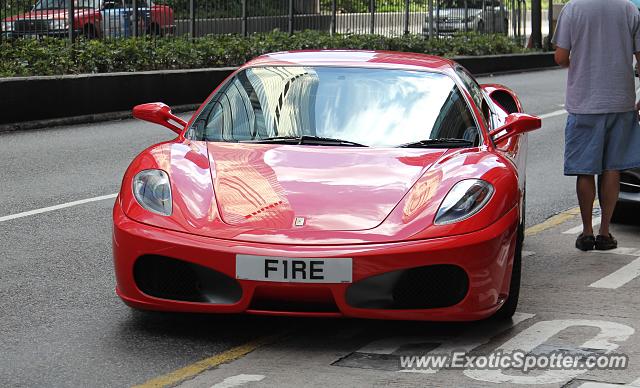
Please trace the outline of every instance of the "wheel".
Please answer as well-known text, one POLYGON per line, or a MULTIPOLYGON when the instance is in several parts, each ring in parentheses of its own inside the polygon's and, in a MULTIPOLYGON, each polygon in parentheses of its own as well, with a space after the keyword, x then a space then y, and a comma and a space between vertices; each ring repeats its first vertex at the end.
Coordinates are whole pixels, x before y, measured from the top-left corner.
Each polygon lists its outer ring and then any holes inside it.
POLYGON ((88 40, 95 39, 97 38, 97 34, 95 29, 94 26, 90 25, 85 25, 83 28, 82 32, 82 36, 88 40))
POLYGON ((160 28, 157 24, 153 23, 154 24, 151 24, 147 30, 147 35, 154 37, 161 37, 163 36, 162 32, 160 28))
POLYGON ((614 210, 611 221, 612 223, 632 225, 638 225, 638 214, 640 214, 640 207, 638 204, 625 202, 618 202, 614 210))

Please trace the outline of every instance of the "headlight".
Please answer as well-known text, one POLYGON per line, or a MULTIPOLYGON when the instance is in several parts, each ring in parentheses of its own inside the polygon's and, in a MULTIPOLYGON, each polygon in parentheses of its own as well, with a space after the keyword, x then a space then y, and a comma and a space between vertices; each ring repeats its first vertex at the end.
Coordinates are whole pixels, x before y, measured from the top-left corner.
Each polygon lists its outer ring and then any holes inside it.
POLYGON ((477 179, 470 179, 458 182, 448 193, 442 203, 436 215, 434 223, 440 225, 454 223, 468 218, 480 211, 484 207, 491 197, 494 191, 493 185, 485 181, 477 179))
POLYGON ((2 31, 8 32, 14 30, 14 22, 10 21, 2 21, 1 24, 2 31))
POLYGON ((167 216, 171 215, 172 211, 172 201, 170 181, 166 172, 159 170, 145 170, 138 173, 133 180, 133 193, 138 203, 145 209, 155 213, 167 216))
POLYGON ((49 20, 49 28, 52 30, 63 30, 68 28, 68 23, 66 19, 52 19, 54 20, 49 20))

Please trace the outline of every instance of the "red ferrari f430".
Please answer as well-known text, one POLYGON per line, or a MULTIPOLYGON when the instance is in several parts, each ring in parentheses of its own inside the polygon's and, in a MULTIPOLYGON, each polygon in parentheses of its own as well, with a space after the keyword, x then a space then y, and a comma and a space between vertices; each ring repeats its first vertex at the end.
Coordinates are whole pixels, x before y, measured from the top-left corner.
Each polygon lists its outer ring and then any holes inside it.
POLYGON ((493 316, 508 318, 514 314, 519 297, 526 185, 525 173, 527 133, 542 126, 539 118, 524 114, 516 94, 501 85, 481 85, 461 66, 450 60, 419 54, 365 51, 302 51, 264 55, 242 66, 213 91, 188 123, 173 115, 167 106, 158 102, 134 107, 134 117, 166 126, 178 134, 174 140, 154 145, 137 156, 126 171, 113 213, 113 246, 118 295, 132 308, 163 311, 448 321, 477 320, 493 316))

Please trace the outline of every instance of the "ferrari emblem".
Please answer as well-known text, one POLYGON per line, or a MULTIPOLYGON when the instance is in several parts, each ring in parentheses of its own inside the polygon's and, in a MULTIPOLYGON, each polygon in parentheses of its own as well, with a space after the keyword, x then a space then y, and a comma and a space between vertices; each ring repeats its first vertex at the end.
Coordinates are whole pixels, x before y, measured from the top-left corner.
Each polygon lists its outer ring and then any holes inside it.
POLYGON ((294 226, 303 226, 305 223, 305 218, 301 217, 295 217, 294 224, 294 226))

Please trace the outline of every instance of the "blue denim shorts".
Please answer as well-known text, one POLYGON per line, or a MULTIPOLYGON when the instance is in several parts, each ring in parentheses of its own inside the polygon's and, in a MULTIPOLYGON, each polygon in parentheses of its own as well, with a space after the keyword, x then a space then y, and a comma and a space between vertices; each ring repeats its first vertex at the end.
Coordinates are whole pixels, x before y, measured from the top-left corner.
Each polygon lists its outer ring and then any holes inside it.
POLYGON ((598 175, 607 170, 625 170, 640 167, 640 125, 638 121, 638 111, 603 114, 569 114, 565 131, 565 154, 564 175, 572 176, 577 175, 598 175))

